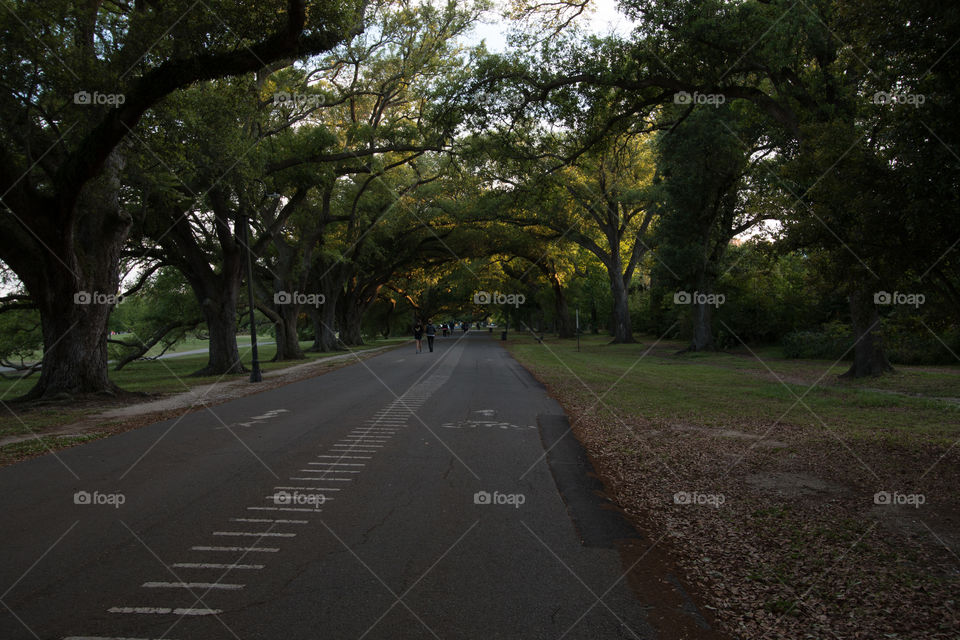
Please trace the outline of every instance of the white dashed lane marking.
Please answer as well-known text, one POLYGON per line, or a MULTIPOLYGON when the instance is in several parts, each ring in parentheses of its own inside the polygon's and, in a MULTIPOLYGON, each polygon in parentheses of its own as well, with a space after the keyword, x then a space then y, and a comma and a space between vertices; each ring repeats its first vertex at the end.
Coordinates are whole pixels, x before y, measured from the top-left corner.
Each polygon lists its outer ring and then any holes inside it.
POLYGON ((307 513, 320 513, 321 509, 284 507, 247 507, 247 510, 262 511, 294 512, 307 513))
POLYGON ((192 546, 190 550, 199 551, 230 552, 242 552, 246 553, 253 552, 263 552, 274 553, 279 552, 279 548, 265 547, 247 547, 225 546, 192 546))
MULTIPOLYGON (((421 388, 396 399, 365 422, 365 426, 355 428, 329 448, 332 453, 318 455, 318 459, 336 459, 332 462, 309 462, 308 466, 321 468, 301 469, 301 473, 322 474, 324 483, 349 482, 354 478, 328 477, 334 474, 359 474, 361 469, 345 469, 332 467, 365 467, 367 463, 341 462, 345 460, 372 460, 372 455, 408 424, 415 413, 434 393, 421 388)), ((136 606, 112 607, 107 612, 121 614, 199 616, 219 615, 223 611, 218 609, 136 606)), ((150 581, 142 584, 142 588, 171 589, 239 590, 244 588, 244 584, 199 582, 168 582, 150 581)), ((263 564, 218 563, 214 562, 178 562, 171 566, 182 569, 259 570, 265 568, 263 564)), ((199 552, 276 553, 280 551, 278 547, 214 546, 195 545, 190 550, 199 552)), ((211 535, 224 537, 293 538, 297 533, 266 531, 214 531, 211 535)), ((309 524, 308 519, 250 518, 229 518, 234 523, 269 524, 273 526, 283 524, 309 524)), ((252 506, 245 508, 249 511, 321 513, 322 509, 310 508, 252 506)), ((300 486, 276 486, 275 490, 334 492, 341 489, 334 487, 300 486)), ((148 638, 126 638, 109 636, 70 636, 63 640, 152 640, 148 638)), ((248 426, 271 419, 287 410, 278 409, 256 416, 239 426, 248 426)), ((447 381, 449 375, 434 374, 423 383, 432 390, 447 381)), ((315 482, 320 478, 291 476, 290 481, 315 482)), ((275 500, 276 496, 266 496, 266 500, 275 500)))
POLYGON ((150 581, 141 585, 142 588, 174 588, 197 589, 203 589, 212 590, 216 589, 223 590, 237 590, 242 589, 245 585, 240 584, 220 583, 196 582, 154 582, 150 581))
POLYGON ((273 523, 282 524, 306 524, 310 521, 305 520, 283 519, 255 518, 230 518, 230 521, 239 522, 273 523))
POLYGON ((130 614, 152 614, 156 615, 171 614, 178 616, 199 616, 216 615, 222 613, 222 610, 216 609, 180 608, 158 607, 113 607, 107 610, 111 613, 130 614))
MULTIPOLYGON (((62 638, 65 640, 155 640, 148 638, 139 638, 107 636, 70 636, 62 638)), ((163 639, 166 640, 174 640, 172 639, 163 639)))
POLYGON ((263 569, 266 565, 258 564, 235 564, 213 563, 192 563, 183 562, 179 563, 174 563, 171 567, 190 569, 215 569, 258 570, 263 569))
POLYGON ((228 536, 251 537, 294 537, 298 534, 294 533, 270 532, 271 531, 263 532, 228 531, 216 531, 212 533, 215 536, 228 536))

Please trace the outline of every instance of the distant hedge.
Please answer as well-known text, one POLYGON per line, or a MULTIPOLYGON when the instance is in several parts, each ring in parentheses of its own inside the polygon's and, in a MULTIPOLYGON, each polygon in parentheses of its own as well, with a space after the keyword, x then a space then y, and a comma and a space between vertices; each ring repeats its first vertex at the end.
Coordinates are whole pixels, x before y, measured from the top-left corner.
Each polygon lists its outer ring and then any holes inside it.
MULTIPOLYGON (((885 323, 882 330, 884 351, 891 363, 909 365, 959 364, 956 354, 960 354, 960 327, 950 327, 933 332, 926 327, 907 326, 903 324, 885 323)), ((853 336, 849 325, 841 323, 829 323, 819 331, 796 331, 785 335, 781 342, 785 358, 824 359, 852 359, 853 336)))
POLYGON ((852 359, 852 346, 854 342, 850 326, 842 323, 835 322, 826 324, 821 331, 796 331, 786 334, 780 342, 786 358, 833 359, 852 359))

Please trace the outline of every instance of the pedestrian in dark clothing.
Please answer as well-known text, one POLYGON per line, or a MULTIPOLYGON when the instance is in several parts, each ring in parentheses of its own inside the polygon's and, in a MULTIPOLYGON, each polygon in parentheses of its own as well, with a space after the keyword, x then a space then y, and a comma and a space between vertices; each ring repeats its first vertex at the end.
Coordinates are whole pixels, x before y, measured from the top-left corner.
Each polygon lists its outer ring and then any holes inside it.
POLYGON ((416 346, 416 353, 420 353, 422 350, 422 341, 424 329, 420 321, 417 321, 413 329, 416 346))
POLYGON ((436 327, 431 323, 433 322, 428 322, 425 332, 427 337, 429 351, 433 353, 434 347, 434 342, 436 334, 436 327))

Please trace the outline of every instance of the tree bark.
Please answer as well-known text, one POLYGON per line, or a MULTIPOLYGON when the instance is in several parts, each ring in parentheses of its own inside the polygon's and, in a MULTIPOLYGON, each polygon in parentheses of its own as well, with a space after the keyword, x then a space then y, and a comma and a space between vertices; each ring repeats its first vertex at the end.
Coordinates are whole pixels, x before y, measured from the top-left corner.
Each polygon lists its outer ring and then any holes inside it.
POLYGON ((234 286, 231 291, 224 291, 224 296, 208 297, 200 302, 209 333, 208 365, 190 375, 195 376, 238 374, 247 372, 241 361, 236 338, 237 321, 236 308, 236 298, 237 290, 234 286))
POLYGON ((711 305, 705 302, 696 302, 692 304, 692 311, 693 328, 691 342, 687 350, 695 352, 704 351, 715 351, 716 349, 712 332, 712 310, 711 305))
POLYGON ((859 284, 854 286, 849 296, 852 325, 856 342, 854 348, 854 360, 848 371, 841 375, 842 378, 857 378, 882 375, 893 370, 883 350, 879 315, 873 300, 873 293, 867 287, 859 284))
POLYGON ((341 301, 337 308, 337 315, 339 322, 340 342, 347 346, 361 346, 365 344, 362 337, 361 330, 361 326, 363 311, 359 301, 348 298, 341 301))
MULTIPOLYGON (((708 302, 691 300, 692 336, 690 344, 687 350, 695 352, 716 350, 712 329, 712 316, 713 310, 708 302)), ((704 294, 712 293, 712 283, 706 272, 706 265, 696 279, 698 284, 695 293, 704 294)))
POLYGON ((300 360, 306 358, 299 343, 299 338, 297 327, 300 310, 300 304, 286 304, 276 305, 274 310, 279 320, 275 322, 276 350, 274 361, 291 360, 300 360))
POLYGON ((338 320, 337 316, 338 300, 336 296, 327 295, 324 305, 318 310, 319 328, 319 335, 315 338, 319 343, 319 350, 323 352, 329 352, 342 350, 342 347, 338 340, 336 333, 338 320))
MULTIPOLYGON (((83 285, 70 277, 53 278, 43 287, 32 286, 40 313, 44 346, 43 363, 38 381, 23 399, 36 399, 92 393, 114 393, 119 390, 109 379, 107 361, 107 323, 113 304, 95 302, 94 296, 100 297, 106 292, 115 292, 119 284, 115 268, 110 274, 102 273, 99 279, 96 273, 84 279, 83 285), (82 302, 89 296, 91 303, 82 302)), ((102 251, 100 257, 109 260, 119 255, 118 246, 115 251, 102 251)))
MULTIPOLYGON (((119 173, 124 163, 123 157, 115 153, 107 161, 103 178, 85 188, 68 223, 74 226, 71 234, 55 227, 40 227, 43 236, 25 236, 19 250, 7 260, 19 275, 35 300, 40 314, 44 346, 43 364, 36 385, 22 398, 28 400, 86 393, 115 393, 119 390, 109 379, 107 360, 107 324, 119 287, 119 256, 133 220, 122 211, 119 202, 120 182, 119 173)), ((47 214, 51 219, 64 218, 52 211, 47 214)))
POLYGON ((613 298, 613 305, 611 321, 613 336, 612 343, 634 343, 630 315, 628 291, 622 277, 611 269, 611 291, 613 298))
POLYGON ((555 272, 549 277, 554 293, 554 308, 557 334, 560 339, 575 338, 575 330, 574 323, 571 318, 564 290, 555 272))

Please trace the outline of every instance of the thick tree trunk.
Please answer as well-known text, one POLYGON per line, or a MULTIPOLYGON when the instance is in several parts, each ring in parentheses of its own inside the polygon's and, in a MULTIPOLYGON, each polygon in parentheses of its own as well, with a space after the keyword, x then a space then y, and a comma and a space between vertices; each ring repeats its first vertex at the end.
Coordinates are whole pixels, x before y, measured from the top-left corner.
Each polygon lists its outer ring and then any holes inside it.
POLYGON ((340 342, 347 346, 360 346, 364 345, 361 332, 361 325, 363 310, 357 302, 348 298, 341 301, 337 308, 337 315, 339 322, 340 342))
POLYGON ((611 292, 613 296, 613 305, 611 323, 613 338, 612 343, 631 343, 635 342, 633 338, 629 305, 628 292, 621 276, 611 273, 611 292))
POLYGON ((309 309, 308 314, 310 318, 313 331, 314 340, 309 350, 311 352, 321 352, 321 335, 322 327, 320 313, 320 309, 309 309))
POLYGON ((339 302, 339 291, 331 287, 324 291, 325 301, 317 310, 311 310, 315 334, 312 350, 320 352, 329 352, 343 350, 336 336, 338 317, 337 311, 339 302))
POLYGON ((696 352, 701 351, 715 351, 716 349, 712 332, 712 306, 704 302, 696 302, 692 304, 692 312, 693 328, 691 342, 687 350, 696 352))
POLYGON ((203 376, 229 374, 239 374, 247 372, 241 361, 236 338, 237 323, 235 291, 233 296, 226 295, 219 299, 208 298, 202 301, 202 309, 209 333, 208 362, 206 366, 190 375, 197 376, 203 376))
POLYGON ((574 323, 571 318, 564 290, 560 282, 555 273, 553 273, 550 279, 554 294, 554 308, 557 333, 560 339, 575 338, 575 330, 574 323))
POLYGON ((43 363, 38 381, 24 399, 34 399, 93 393, 114 393, 119 389, 109 380, 107 360, 107 323, 113 304, 103 296, 116 292, 118 284, 115 267, 113 273, 87 279, 85 286, 78 286, 73 278, 64 277, 50 281, 42 291, 32 290, 40 311, 44 348, 43 363))
MULTIPOLYGON (((44 355, 40 376, 35 386, 23 397, 28 400, 91 393, 116 393, 119 389, 109 380, 107 360, 107 324, 119 287, 119 256, 133 220, 120 209, 118 196, 120 189, 119 173, 125 161, 116 152, 107 161, 103 178, 95 184, 89 185, 80 198, 73 216, 64 216, 73 220, 73 230, 53 229, 45 241, 33 235, 24 239, 23 248, 8 261, 20 277, 35 300, 40 313, 44 347, 44 355)), ((58 217, 51 212, 51 219, 58 217)))
POLYGON ((300 310, 300 305, 292 302, 288 304, 282 304, 274 305, 274 313, 278 316, 275 323, 276 347, 276 354, 273 361, 294 360, 306 359, 300 346, 297 326, 300 310))
MULTIPOLYGON (((709 302, 701 298, 701 301, 691 300, 692 334, 691 342, 687 350, 695 352, 716 350, 712 329, 712 318, 713 308, 709 302)), ((697 278, 697 283, 696 293, 705 294, 712 292, 712 283, 706 273, 701 273, 697 278)))
POLYGON ((879 316, 873 300, 873 292, 864 286, 858 284, 853 287, 849 297, 852 325, 856 342, 854 348, 854 360, 852 366, 840 377, 847 378, 856 378, 881 375, 894 370, 883 352, 879 316))

